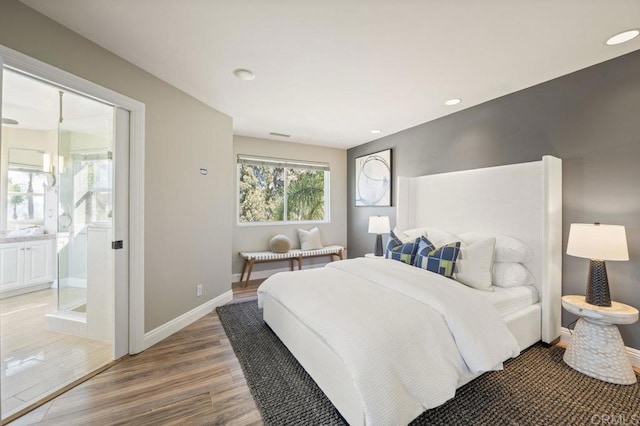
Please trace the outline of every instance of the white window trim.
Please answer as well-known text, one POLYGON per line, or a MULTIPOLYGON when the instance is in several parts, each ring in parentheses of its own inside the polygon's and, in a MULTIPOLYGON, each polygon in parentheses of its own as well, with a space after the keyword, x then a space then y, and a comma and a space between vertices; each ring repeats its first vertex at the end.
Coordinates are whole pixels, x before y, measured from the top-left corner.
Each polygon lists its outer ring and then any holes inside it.
MULTIPOLYGON (((238 162, 236 166, 236 213, 235 211, 236 226, 241 227, 248 227, 257 226, 261 227, 266 226, 310 225, 319 224, 326 224, 331 223, 330 216, 331 199, 330 186, 330 170, 325 171, 324 185, 325 201, 325 219, 321 220, 299 221, 288 221, 250 222, 240 222, 240 168, 242 164, 238 162)), ((280 160, 288 162, 286 168, 292 168, 305 169, 305 164, 310 164, 309 162, 290 160, 280 160)), ((287 218, 287 180, 285 175, 284 204, 284 217, 287 218)), ((238 158, 242 157, 239 154, 238 158)))

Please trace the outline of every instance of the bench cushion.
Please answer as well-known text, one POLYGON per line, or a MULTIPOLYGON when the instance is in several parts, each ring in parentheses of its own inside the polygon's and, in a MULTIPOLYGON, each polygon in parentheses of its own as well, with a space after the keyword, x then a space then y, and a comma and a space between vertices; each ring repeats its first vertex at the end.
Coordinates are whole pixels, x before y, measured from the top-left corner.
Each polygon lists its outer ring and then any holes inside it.
POLYGON ((270 251, 254 252, 240 252, 240 256, 245 259, 264 260, 281 260, 293 258, 319 256, 323 255, 338 254, 344 249, 342 246, 337 245, 327 246, 320 249, 310 250, 293 249, 286 253, 275 253, 270 251))

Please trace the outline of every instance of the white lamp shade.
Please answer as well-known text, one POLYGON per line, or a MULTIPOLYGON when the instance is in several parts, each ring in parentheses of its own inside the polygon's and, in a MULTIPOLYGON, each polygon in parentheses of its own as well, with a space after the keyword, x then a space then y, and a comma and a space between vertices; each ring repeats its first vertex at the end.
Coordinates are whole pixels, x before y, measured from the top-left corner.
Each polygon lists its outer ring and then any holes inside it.
POLYGON ((388 216, 371 216, 369 219, 368 233, 377 234, 385 234, 390 232, 390 222, 388 216))
POLYGON ((578 257, 597 260, 625 261, 629 260, 625 228, 624 226, 616 225, 590 224, 571 224, 568 241, 567 250, 567 254, 578 257))

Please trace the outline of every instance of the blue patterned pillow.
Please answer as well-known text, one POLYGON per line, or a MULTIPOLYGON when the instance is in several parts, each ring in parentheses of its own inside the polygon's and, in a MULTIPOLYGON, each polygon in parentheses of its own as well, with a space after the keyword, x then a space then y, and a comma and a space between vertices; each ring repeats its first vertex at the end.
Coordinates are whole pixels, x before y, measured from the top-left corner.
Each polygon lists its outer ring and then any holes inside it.
POLYGON ((416 255, 414 265, 421 268, 444 276, 451 279, 455 271, 455 266, 460 250, 461 242, 456 242, 448 244, 436 249, 430 241, 422 236, 416 255))
POLYGON ((394 235, 390 239, 390 241, 387 246, 387 258, 400 261, 409 265, 414 265, 415 257, 417 252, 420 239, 418 238, 412 242, 402 244, 402 242, 394 235), (400 242, 400 245, 392 245, 392 239, 400 242))
POLYGON ((393 231, 391 231, 385 252, 385 257, 387 258, 391 258, 390 253, 393 249, 403 244, 402 242, 396 235, 393 231))
POLYGON ((413 265, 415 266, 419 266, 418 261, 418 253, 422 256, 426 256, 432 251, 436 249, 435 245, 424 236, 421 236, 420 239, 418 247, 418 251, 417 251, 415 260, 413 265))

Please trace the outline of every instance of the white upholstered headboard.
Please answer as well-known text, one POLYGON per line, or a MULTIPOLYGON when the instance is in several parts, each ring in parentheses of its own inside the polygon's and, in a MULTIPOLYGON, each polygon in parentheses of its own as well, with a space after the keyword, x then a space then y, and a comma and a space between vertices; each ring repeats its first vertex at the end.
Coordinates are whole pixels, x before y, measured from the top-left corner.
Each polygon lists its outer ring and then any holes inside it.
POLYGON ((533 259, 525 264, 535 278, 541 301, 542 315, 541 335, 544 342, 550 343, 560 336, 562 252, 562 164, 560 159, 546 155, 541 161, 408 178, 397 177, 397 206, 396 225, 402 229, 422 227, 436 227, 455 233, 474 231, 511 236, 525 242, 533 250, 533 259))

